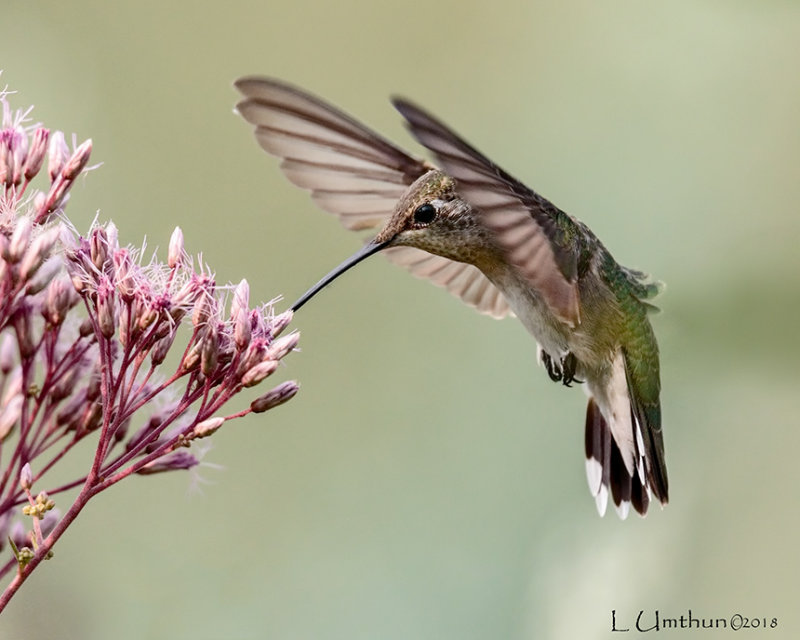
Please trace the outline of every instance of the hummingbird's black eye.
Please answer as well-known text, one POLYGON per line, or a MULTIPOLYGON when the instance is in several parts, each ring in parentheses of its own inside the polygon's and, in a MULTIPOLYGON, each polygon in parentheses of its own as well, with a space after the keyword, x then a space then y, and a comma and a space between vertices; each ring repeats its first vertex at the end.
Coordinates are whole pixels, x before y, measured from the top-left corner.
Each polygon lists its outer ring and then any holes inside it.
POLYGON ((419 206, 414 212, 414 222, 421 225, 426 225, 431 223, 435 219, 437 212, 436 208, 431 203, 426 203, 419 206))

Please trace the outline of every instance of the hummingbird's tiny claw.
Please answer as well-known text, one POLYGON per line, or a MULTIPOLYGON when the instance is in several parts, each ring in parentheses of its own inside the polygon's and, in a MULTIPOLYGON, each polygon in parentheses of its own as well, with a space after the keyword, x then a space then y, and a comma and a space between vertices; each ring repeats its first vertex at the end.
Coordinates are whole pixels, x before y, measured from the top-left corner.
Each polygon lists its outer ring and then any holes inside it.
POLYGON ((558 382, 562 380, 562 373, 560 368, 554 365, 552 357, 542 349, 540 357, 541 361, 545 368, 550 379, 555 382, 558 382))
POLYGON ((575 375, 577 367, 577 360, 573 353, 569 352, 562 361, 563 378, 562 383, 564 386, 571 387, 571 383, 574 382, 580 384, 584 382, 576 378, 575 375))

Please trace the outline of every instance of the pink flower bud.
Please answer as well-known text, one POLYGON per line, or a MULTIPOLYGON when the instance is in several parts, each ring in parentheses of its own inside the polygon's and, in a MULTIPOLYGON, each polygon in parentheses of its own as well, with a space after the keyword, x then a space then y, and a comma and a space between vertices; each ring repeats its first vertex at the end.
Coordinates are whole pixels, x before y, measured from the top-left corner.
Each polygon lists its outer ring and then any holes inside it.
POLYGON ((43 163, 44 158, 47 151, 49 135, 49 130, 41 127, 35 130, 25 165, 24 175, 26 180, 30 181, 39 171, 43 163))
POLYGON ((120 249, 119 245, 118 234, 118 230, 117 226, 112 222, 114 221, 109 221, 105 227, 108 244, 109 253, 113 255, 116 252, 120 249))
POLYGON ((177 333, 173 331, 156 342, 150 353, 152 365, 157 366, 163 362, 176 337, 177 333))
POLYGON ((24 130, 16 128, 11 131, 9 138, 9 147, 11 162, 11 184, 18 185, 21 183, 28 149, 28 138, 24 130))
MULTIPOLYGON (((87 162, 91 151, 91 140, 88 140, 78 147, 69 159, 63 165, 59 173, 53 173, 57 165, 61 160, 60 152, 53 152, 57 136, 56 133, 51 141, 51 164, 49 168, 52 182, 50 190, 46 198, 38 210, 36 221, 41 222, 47 219, 49 215, 64 205, 68 197, 68 192, 87 162)), ((63 135, 60 143, 63 143, 63 135)), ((57 143, 55 147, 60 148, 57 143)))
POLYGON ((296 348, 300 337, 300 333, 296 331, 284 337, 278 338, 268 347, 266 357, 272 360, 279 360, 286 356, 291 351, 296 348))
POLYGON ((240 377, 244 375, 248 371, 266 358, 266 347, 263 340, 253 340, 243 353, 236 369, 236 375, 240 377))
POLYGON ((100 363, 98 362, 95 368, 90 375, 86 389, 86 397, 88 401, 95 401, 101 396, 102 376, 100 369, 100 363))
POLYGON ((201 340, 202 344, 201 353, 201 371, 206 376, 211 376, 216 369, 218 360, 218 348, 219 338, 216 323, 212 322, 207 327, 205 334, 201 340))
POLYGON ((233 334, 235 344, 240 351, 245 349, 249 344, 252 336, 250 316, 246 308, 239 307, 237 311, 237 314, 234 318, 234 330, 233 334))
POLYGON ((79 326, 79 335, 83 338, 90 336, 94 333, 94 328, 90 319, 86 317, 79 326))
POLYGON ((24 256, 29 244, 33 225, 31 220, 26 216, 22 216, 16 219, 16 225, 11 236, 10 242, 5 248, 5 253, 3 257, 10 263, 16 263, 24 256))
POLYGON ((270 323, 270 334, 272 338, 276 338, 291 322, 293 318, 293 312, 289 310, 274 317, 270 323))
POLYGON ((294 381, 287 381, 277 386, 262 396, 253 401, 250 406, 252 411, 256 413, 264 412, 286 402, 295 396, 300 386, 294 381))
POLYGON ((118 425, 114 431, 114 439, 116 442, 120 442, 124 440, 126 436, 131 423, 131 417, 129 417, 122 422, 122 423, 118 425))
POLYGON ((180 324, 183 320, 187 313, 187 309, 183 307, 178 306, 174 306, 169 309, 168 315, 176 325, 180 324))
POLYGON ((104 228, 95 228, 90 235, 90 254, 92 262, 97 269, 102 271, 108 258, 108 239, 104 228))
POLYGON ((83 368, 79 365, 75 365, 68 369, 65 373, 53 387, 49 395, 52 401, 57 402, 70 396, 74 390, 77 381, 79 377, 83 372, 83 368))
POLYGON ((147 475, 176 470, 183 470, 190 469, 200 463, 196 457, 187 451, 183 450, 179 450, 166 455, 149 463, 136 472, 142 475, 147 475))
MULTIPOLYGON (((63 263, 60 257, 52 257, 45 261, 43 266, 36 270, 36 271, 26 285, 25 292, 29 295, 34 295, 46 288, 59 274, 63 267, 63 263)), ((74 289, 70 283, 70 289, 74 289)))
POLYGON ((137 324, 141 330, 147 329, 159 318, 160 312, 160 306, 156 307, 156 301, 138 296, 135 299, 135 308, 134 315, 137 320, 137 324))
POLYGON ((30 306, 26 304, 20 304, 10 320, 15 330, 20 356, 24 359, 30 358, 35 353, 36 347, 33 340, 32 329, 32 310, 30 306))
POLYGON ((184 251, 184 240, 182 231, 180 227, 176 227, 173 232, 169 243, 168 256, 168 267, 173 269, 182 262, 184 251))
POLYGON ((51 280, 51 282, 47 289, 47 293, 43 304, 41 310, 42 315, 51 325, 56 326, 60 325, 65 319, 69 311, 78 302, 78 297, 73 288, 67 281, 62 278, 51 280))
POLYGON ((189 372, 196 368, 199 364, 201 359, 202 341, 195 342, 195 343, 184 357, 181 363, 182 370, 189 372))
POLYGON ((80 433, 95 431, 101 424, 103 414, 102 405, 100 402, 94 402, 88 406, 83 416, 80 433))
POLYGON ((57 225, 44 231, 34 238, 24 256, 21 262, 19 270, 20 277, 26 281, 31 278, 43 263, 50 255, 51 250, 60 233, 60 229, 57 225))
POLYGON ((75 151, 66 163, 62 169, 61 174, 64 179, 71 182, 75 180, 88 162, 92 149, 92 140, 88 139, 81 144, 75 151))
POLYGON ((243 310, 245 313, 249 311, 249 304, 250 290, 248 281, 246 279, 242 279, 234 290, 231 303, 231 312, 230 316, 234 321, 239 315, 243 310))
POLYGON ((275 360, 264 360, 247 371, 242 378, 241 382, 244 387, 251 387, 257 385, 264 379, 273 373, 279 367, 279 361, 275 360))
POLYGON ((131 326, 130 317, 130 305, 124 302, 120 305, 119 320, 119 340, 122 345, 126 347, 128 346, 132 336, 132 329, 134 337, 136 334, 136 325, 131 326))
POLYGON ((63 132, 57 130, 50 138, 48 170, 50 181, 53 182, 60 175, 61 171, 64 166, 69 155, 69 149, 65 141, 63 132))
POLYGON ((26 463, 22 468, 20 472, 20 476, 19 481, 20 487, 24 490, 30 490, 32 485, 33 479, 30 463, 26 463))
POLYGON ((211 435, 219 429, 225 421, 225 418, 219 417, 212 417, 199 423, 193 428, 192 435, 196 438, 203 438, 211 435))
POLYGON ((101 333, 105 338, 110 339, 114 334, 116 330, 116 318, 115 299, 114 292, 107 277, 103 276, 100 281, 97 291, 97 322, 101 333))
POLYGON ((113 255, 113 262, 115 270, 115 280, 117 290, 124 301, 129 302, 133 300, 136 290, 136 286, 133 261, 127 249, 117 249, 113 255))
POLYGON ((205 324, 211 316, 217 315, 218 309, 218 302, 214 296, 216 286, 214 280, 206 277, 202 277, 197 279, 195 283, 195 291, 196 297, 192 317, 192 322, 193 326, 198 327, 205 324))
POLYGON ((0 130, 0 185, 11 185, 13 174, 13 159, 11 151, 9 147, 9 138, 11 134, 9 129, 0 130))
POLYGON ((161 416, 155 415, 149 418, 131 437, 126 443, 125 447, 126 451, 130 451, 138 447, 153 434, 155 430, 161 426, 162 422, 161 416))
POLYGON ((24 400, 22 394, 17 394, 12 397, 3 407, 0 411, 0 442, 5 440, 20 417, 24 400))

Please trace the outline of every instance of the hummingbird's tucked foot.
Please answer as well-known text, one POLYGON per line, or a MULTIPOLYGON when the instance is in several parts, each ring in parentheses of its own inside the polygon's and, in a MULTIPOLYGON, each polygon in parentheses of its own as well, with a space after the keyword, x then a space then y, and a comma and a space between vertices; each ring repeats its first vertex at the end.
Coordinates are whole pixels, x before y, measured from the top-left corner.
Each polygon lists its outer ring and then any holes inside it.
POLYGON ((236 110, 255 127, 256 140, 268 152, 280 158, 282 170, 294 184, 310 191, 314 201, 323 209, 337 215, 345 227, 353 230, 376 229, 373 240, 326 276, 293 305, 294 311, 342 273, 376 252, 443 287, 480 312, 499 319, 513 312, 539 344, 539 358, 551 380, 567 385, 584 382, 589 399, 585 427, 586 470, 589 487, 602 516, 610 498, 620 516, 626 517, 630 506, 644 516, 651 498, 665 505, 669 498, 661 422, 658 344, 647 316, 658 288, 642 273, 620 266, 590 229, 509 174, 436 118, 405 100, 393 100, 415 138, 435 155, 441 168, 411 155, 336 108, 298 88, 270 78, 248 77, 235 82, 242 96, 236 110))
POLYGON ((546 351, 540 350, 540 360, 543 365, 544 366, 549 377, 554 382, 558 382, 562 381, 563 377, 562 369, 554 364, 551 356, 546 351))
POLYGON ((574 354, 569 352, 562 361, 562 367, 563 377, 562 384, 565 386, 570 387, 572 382, 580 384, 584 382, 576 378, 575 375, 577 367, 577 360, 574 354))
POLYGON ((567 387, 571 387, 573 381, 581 385, 584 380, 580 380, 575 377, 577 366, 577 359, 570 351, 561 361, 560 366, 555 364, 552 357, 544 350, 540 350, 539 358, 547 373, 550 379, 555 382, 560 382, 567 387))

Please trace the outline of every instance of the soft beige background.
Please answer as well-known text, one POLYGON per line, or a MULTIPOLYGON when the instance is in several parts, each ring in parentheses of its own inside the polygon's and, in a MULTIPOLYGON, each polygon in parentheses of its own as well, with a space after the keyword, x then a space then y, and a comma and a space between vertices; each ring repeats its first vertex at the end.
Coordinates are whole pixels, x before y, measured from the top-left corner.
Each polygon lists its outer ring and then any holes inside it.
MULTIPOLYGON (((654 322, 663 352, 663 401, 673 503, 644 519, 598 518, 585 486, 582 453, 584 395, 552 384, 535 364, 535 345, 515 321, 496 322, 476 315, 446 294, 375 257, 352 272, 297 315, 302 347, 280 375, 302 381, 301 395, 275 412, 223 428, 206 460, 225 468, 203 467, 201 494, 188 476, 135 478, 94 501, 0 619, 0 638, 452 640, 635 637, 611 633, 611 610, 626 627, 640 609, 652 615, 777 617, 780 625, 758 637, 795 638, 800 633, 798 507, 800 238, 800 4, 791 0, 542 1, 272 2, 6 2, 0 17, 0 81, 19 91, 14 106, 34 103, 36 119, 94 141, 94 160, 105 163, 75 190, 69 209, 79 228, 86 229, 94 216, 114 219, 125 241, 164 247, 175 224, 183 227, 189 251, 202 252, 222 281, 249 278, 254 298, 295 297, 361 244, 286 181, 232 111, 235 76, 268 73, 313 89, 404 145, 410 142, 386 97, 399 92, 429 107, 505 167, 592 227, 622 263, 646 269, 669 284, 654 322)), ((725 634, 682 632, 679 637, 730 637, 725 634)))

